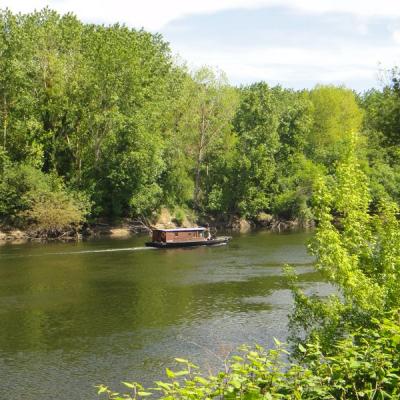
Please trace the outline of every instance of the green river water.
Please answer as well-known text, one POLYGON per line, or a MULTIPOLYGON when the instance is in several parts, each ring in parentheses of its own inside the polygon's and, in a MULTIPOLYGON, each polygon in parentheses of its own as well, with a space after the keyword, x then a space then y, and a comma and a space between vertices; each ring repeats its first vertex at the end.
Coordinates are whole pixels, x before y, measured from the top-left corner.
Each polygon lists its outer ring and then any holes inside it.
POLYGON ((104 239, 71 244, 56 243, 44 244, 6 245, 0 247, 0 399, 31 400, 60 400, 97 399, 94 384, 104 383, 120 389, 120 381, 135 380, 149 384, 162 377, 166 366, 174 366, 174 357, 188 358, 207 369, 216 370, 220 365, 219 358, 223 358, 242 343, 271 345, 274 336, 284 341, 287 334, 287 315, 293 304, 282 275, 282 267, 286 262, 294 265, 301 277, 300 282, 308 291, 323 293, 328 289, 313 270, 305 245, 310 236, 306 233, 278 234, 259 232, 235 236, 229 245, 189 249, 154 250, 143 247, 147 237, 141 236, 122 240, 104 239))

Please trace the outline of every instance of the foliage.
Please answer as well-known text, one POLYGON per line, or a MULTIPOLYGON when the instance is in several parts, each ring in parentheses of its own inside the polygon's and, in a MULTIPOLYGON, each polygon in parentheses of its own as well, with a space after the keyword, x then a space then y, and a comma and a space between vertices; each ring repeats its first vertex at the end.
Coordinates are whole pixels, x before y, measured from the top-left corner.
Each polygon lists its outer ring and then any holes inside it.
POLYGON ((130 400, 153 396, 164 400, 180 399, 184 400, 193 399, 291 399, 319 400, 324 399, 348 399, 371 400, 387 398, 394 399, 400 395, 400 326, 390 319, 374 320, 373 329, 362 329, 351 334, 339 341, 326 353, 316 341, 299 346, 300 359, 298 363, 288 362, 285 346, 276 339, 276 349, 266 350, 258 345, 253 349, 243 345, 239 353, 226 362, 224 370, 215 375, 203 375, 196 366, 184 359, 175 359, 182 367, 179 371, 166 370, 168 380, 155 382, 155 388, 148 389, 135 382, 122 382, 129 392, 123 394, 113 391, 104 385, 98 385, 98 394, 114 400, 126 399, 130 400))
POLYGON ((175 210, 174 215, 174 219, 176 222, 178 226, 182 226, 182 225, 184 221, 186 216, 185 215, 185 211, 180 208, 179 208, 175 210))
POLYGON ((53 174, 45 174, 36 168, 32 166, 24 164, 16 164, 12 165, 8 165, 3 174, 3 178, 0 184, 0 215, 6 223, 24 227, 28 224, 40 231, 51 231, 55 233, 64 229, 72 225, 78 226, 84 221, 85 217, 89 212, 90 206, 88 199, 83 193, 68 191, 60 178, 53 174))
POLYGON ((341 160, 342 154, 352 139, 353 135, 359 132, 363 117, 362 112, 357 103, 355 95, 351 90, 342 87, 326 86, 318 86, 309 92, 309 97, 313 106, 313 124, 310 133, 307 145, 307 153, 314 159, 327 165, 331 165, 335 161, 341 160))
POLYGON ((268 209, 270 201, 268 193, 276 168, 274 157, 280 146, 278 131, 279 122, 277 110, 278 106, 278 97, 280 89, 272 90, 264 83, 259 83, 243 89, 241 103, 234 121, 235 129, 238 135, 237 154, 234 167, 234 184, 236 188, 235 199, 237 209, 243 215, 255 215, 259 212, 268 209))
MULTIPOLYGON (((210 185, 210 170, 214 171, 215 160, 218 160, 230 151, 230 145, 232 132, 231 125, 238 101, 236 91, 228 85, 227 79, 223 73, 214 71, 204 67, 193 73, 191 79, 186 79, 182 92, 182 101, 183 105, 178 126, 178 131, 185 144, 186 163, 193 172, 194 182, 193 204, 197 208, 201 208, 202 200, 207 198, 210 185)), ((221 172, 217 166, 217 175, 221 172)))
POLYGON ((387 73, 389 81, 381 90, 372 89, 366 92, 360 99, 360 103, 365 110, 365 116, 363 126, 367 143, 364 147, 364 151, 368 160, 367 174, 372 178, 372 187, 374 199, 374 204, 376 207, 377 198, 385 197, 393 198, 398 204, 400 197, 399 185, 400 177, 400 166, 399 137, 400 117, 399 98, 400 94, 399 87, 399 68, 395 68, 387 73))
POLYGON ((399 104, 400 88, 399 81, 400 71, 397 67, 387 72, 388 81, 384 86, 382 90, 372 89, 368 91, 362 96, 361 103, 366 111, 365 126, 369 129, 383 133, 385 146, 392 147, 393 152, 397 153, 395 146, 399 144, 399 138, 398 133, 400 125, 400 108, 399 104))
POLYGON ((337 293, 325 299, 305 296, 295 285, 295 279, 290 272, 296 303, 295 311, 291 318, 292 330, 297 336, 297 340, 302 340, 303 332, 309 337, 319 336, 324 347, 329 347, 333 339, 342 336, 344 332, 359 326, 369 326, 371 319, 400 306, 399 278, 400 264, 400 228, 398 218, 398 205, 383 198, 375 215, 370 214, 371 197, 368 182, 368 178, 362 170, 354 151, 354 143, 345 160, 338 165, 335 176, 328 179, 322 177, 315 182, 314 197, 314 213, 318 222, 318 227, 310 247, 311 251, 316 256, 316 267, 335 288, 337 293))
MULTIPOLYGON (((261 82, 237 88, 230 85, 222 71, 205 67, 192 71, 175 62, 167 44, 161 36, 117 24, 109 26, 82 23, 72 14, 61 15, 47 8, 28 14, 14 14, 8 10, 0 11, 0 167, 4 170, 15 165, 28 165, 46 174, 60 176, 68 192, 83 192, 89 195, 93 217, 112 217, 149 215, 162 207, 184 207, 217 217, 224 213, 254 219, 261 212, 306 223, 314 218, 311 208, 314 180, 334 174, 336 163, 344 161, 354 135, 358 137, 355 151, 363 171, 370 181, 372 200, 370 208, 376 212, 382 200, 400 202, 400 157, 397 134, 400 120, 398 70, 389 72, 389 83, 381 90, 371 90, 358 98, 352 90, 341 87, 319 85, 310 90, 295 91, 261 82)), ((11 192, 19 193, 18 182, 13 190, 7 177, 11 203, 1 211, 2 222, 17 223, 16 210, 25 208, 11 192)))
POLYGON ((58 234, 71 227, 77 228, 84 220, 87 213, 87 201, 83 198, 77 199, 65 191, 36 193, 32 196, 30 208, 20 215, 29 222, 31 227, 40 231, 44 231, 48 234, 58 234))
POLYGON ((276 185, 276 193, 273 197, 271 206, 274 214, 280 217, 287 219, 296 216, 304 224, 306 224, 314 219, 311 204, 314 182, 321 177, 325 175, 326 169, 306 158, 303 154, 294 154, 291 161, 286 163, 286 167, 285 171, 280 171, 280 177, 276 185))
POLYGON ((157 191, 158 179, 165 165, 162 159, 164 121, 161 117, 168 106, 171 81, 175 77, 168 48, 159 36, 117 25, 111 26, 85 25, 69 14, 61 16, 47 8, 36 13, 12 15, 8 10, 0 13, 0 50, 2 55, 0 63, 0 99, 3 106, 0 119, 3 135, 3 146, 13 162, 24 162, 42 169, 46 173, 57 173, 65 178, 71 188, 87 190, 96 204, 95 210, 104 214, 136 213, 151 210, 153 205, 146 202, 157 191))

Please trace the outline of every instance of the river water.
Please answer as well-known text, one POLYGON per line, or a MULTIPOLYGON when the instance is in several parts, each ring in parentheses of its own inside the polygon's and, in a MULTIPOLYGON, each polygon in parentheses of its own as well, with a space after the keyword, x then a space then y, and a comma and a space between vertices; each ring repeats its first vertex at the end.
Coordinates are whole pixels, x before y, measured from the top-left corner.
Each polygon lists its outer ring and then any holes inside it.
POLYGON ((94 385, 104 383, 120 390, 120 381, 139 381, 149 384, 162 377, 166 366, 174 366, 174 357, 188 358, 208 370, 214 370, 220 366, 220 360, 242 343, 271 345, 274 336, 284 341, 287 335, 287 315, 293 304, 282 274, 282 267, 286 262, 295 265, 301 284, 309 291, 324 292, 324 284, 312 268, 312 260, 306 251, 307 233, 275 234, 266 231, 235 236, 229 245, 205 248, 158 250, 143 248, 147 236, 119 240, 115 239, 95 240, 73 244, 54 243, 46 244, 5 245, 0 247, 0 399, 37 400, 60 400, 97 399, 94 385))

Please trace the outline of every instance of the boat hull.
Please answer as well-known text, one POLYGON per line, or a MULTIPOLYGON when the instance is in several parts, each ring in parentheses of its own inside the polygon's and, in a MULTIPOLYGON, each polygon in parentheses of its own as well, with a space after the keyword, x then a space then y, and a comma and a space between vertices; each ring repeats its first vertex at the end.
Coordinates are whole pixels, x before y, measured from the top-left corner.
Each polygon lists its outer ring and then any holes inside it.
POLYGON ((193 241, 171 242, 147 242, 144 244, 148 247, 167 248, 193 247, 204 246, 209 246, 228 243, 231 237, 218 237, 213 239, 198 241, 193 241))

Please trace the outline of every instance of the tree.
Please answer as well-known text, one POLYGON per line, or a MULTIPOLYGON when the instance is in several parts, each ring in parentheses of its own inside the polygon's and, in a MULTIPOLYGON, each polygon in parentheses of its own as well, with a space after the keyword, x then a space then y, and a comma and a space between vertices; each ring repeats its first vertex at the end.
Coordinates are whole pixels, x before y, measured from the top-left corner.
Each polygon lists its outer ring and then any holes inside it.
POLYGON ((307 155, 312 159, 318 162, 322 162, 327 166, 332 166, 334 162, 341 159, 341 155, 344 149, 349 146, 349 143, 354 134, 358 134, 361 126, 363 116, 362 112, 357 103, 355 95, 352 91, 343 87, 323 86, 318 86, 309 92, 309 97, 313 105, 313 124, 308 141, 307 155))
POLYGON ((46 235, 50 234, 58 236, 66 229, 72 226, 78 228, 90 211, 90 202, 84 194, 74 191, 68 190, 62 180, 54 174, 46 174, 28 164, 15 164, 10 164, 3 172, 0 184, 0 218, 6 223, 16 226, 41 231, 46 235))
POLYGON ((398 146, 400 143, 400 82, 400 69, 396 67, 386 73, 388 81, 381 90, 373 89, 369 90, 362 96, 361 103, 366 111, 366 116, 364 125, 367 130, 377 131, 383 134, 383 144, 388 148, 392 148, 393 156, 397 153, 397 161, 399 156, 398 146))
POLYGON ((194 173, 194 187, 193 202, 196 209, 201 206, 201 197, 207 196, 207 190, 202 183, 202 174, 208 175, 210 163, 218 150, 224 147, 231 133, 231 121, 236 109, 237 101, 236 91, 228 85, 226 78, 221 72, 217 72, 204 67, 194 72, 193 77, 186 79, 183 95, 184 111, 179 123, 179 132, 187 146, 187 148, 194 173))
POLYGON ((305 296, 300 290, 294 288, 296 310, 292 318, 292 328, 299 333, 299 327, 312 337, 319 337, 323 346, 330 346, 335 338, 340 337, 346 332, 360 326, 368 327, 373 319, 400 306, 400 288, 398 284, 400 267, 400 226, 397 218, 399 206, 383 198, 375 215, 370 214, 370 199, 369 180, 361 168, 355 152, 356 143, 354 138, 352 144, 341 163, 337 166, 334 177, 321 177, 315 182, 314 195, 314 212, 318 225, 315 236, 310 247, 316 259, 316 267, 336 289, 338 293, 326 299, 305 296))

